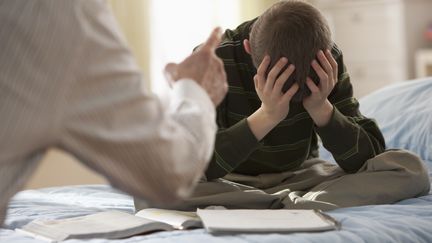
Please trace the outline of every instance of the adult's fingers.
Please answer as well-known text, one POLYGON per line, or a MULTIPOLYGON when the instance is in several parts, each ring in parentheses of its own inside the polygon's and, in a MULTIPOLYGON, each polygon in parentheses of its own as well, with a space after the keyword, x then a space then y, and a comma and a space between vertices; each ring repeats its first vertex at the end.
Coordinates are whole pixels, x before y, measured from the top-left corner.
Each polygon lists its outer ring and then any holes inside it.
POLYGON ((212 88, 216 93, 213 95, 215 96, 214 101, 215 106, 219 105, 222 101, 227 93, 228 87, 225 69, 224 70, 222 62, 220 59, 216 60, 216 64, 215 73, 214 73, 211 81, 213 82, 212 88))
POLYGON ((218 87, 226 83, 226 73, 224 68, 223 63, 218 57, 214 56, 210 59, 209 65, 208 63, 207 69, 205 73, 204 81, 205 83, 209 83, 210 86, 214 87, 218 87))
POLYGON ((206 50, 213 51, 217 48, 221 41, 222 31, 220 27, 218 27, 213 30, 208 38, 204 44, 200 46, 200 50, 206 50))
POLYGON ((225 69, 223 63, 221 59, 215 56, 214 59, 214 64, 215 72, 217 72, 213 75, 218 78, 219 82, 215 85, 221 86, 222 85, 227 85, 227 79, 225 69))
POLYGON ((177 72, 178 64, 174 63, 169 63, 165 66, 164 71, 164 75, 167 81, 170 86, 171 88, 172 86, 174 81, 176 81, 177 77, 177 72))
MULTIPOLYGON (((224 65, 222 61, 219 57, 215 56, 213 58, 213 64, 215 68, 217 73, 221 75, 221 77, 226 77, 226 73, 224 67, 224 65)), ((222 80, 225 82, 226 80, 227 79, 222 80)))
POLYGON ((219 64, 218 66, 218 70, 220 75, 221 81, 222 79, 222 84, 225 91, 225 94, 228 88, 227 79, 227 77, 226 72, 224 66, 223 67, 223 63, 219 58, 218 60, 219 64))

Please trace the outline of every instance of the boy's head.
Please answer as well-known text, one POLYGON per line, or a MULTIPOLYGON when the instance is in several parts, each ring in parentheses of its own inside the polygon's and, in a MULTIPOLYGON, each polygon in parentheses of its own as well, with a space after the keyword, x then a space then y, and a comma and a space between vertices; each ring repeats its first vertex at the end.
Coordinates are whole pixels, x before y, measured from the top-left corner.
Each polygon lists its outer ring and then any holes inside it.
POLYGON ((271 63, 268 72, 281 57, 287 57, 290 63, 294 64, 296 68, 294 72, 284 86, 283 91, 285 92, 295 82, 299 84, 299 90, 293 98, 293 100, 298 102, 311 93, 305 82, 308 75, 315 83, 319 82, 318 78, 311 66, 311 62, 316 56, 319 50, 331 49, 332 44, 330 30, 324 18, 320 12, 310 4, 296 0, 288 0, 278 2, 265 11, 255 22, 251 29, 249 42, 246 39, 245 48, 251 55, 254 64, 257 68, 267 53, 271 58, 271 63))

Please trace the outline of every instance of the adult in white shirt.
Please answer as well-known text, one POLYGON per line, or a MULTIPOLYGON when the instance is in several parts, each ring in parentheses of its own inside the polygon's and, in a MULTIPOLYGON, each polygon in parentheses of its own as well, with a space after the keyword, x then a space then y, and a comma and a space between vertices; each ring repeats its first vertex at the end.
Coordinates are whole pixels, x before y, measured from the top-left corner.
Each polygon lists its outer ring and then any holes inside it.
POLYGON ((187 196, 207 165, 212 153, 216 129, 214 108, 223 98, 227 90, 226 77, 221 60, 216 57, 214 50, 220 40, 220 30, 216 28, 202 48, 178 64, 168 64, 166 71, 172 82, 173 96, 169 108, 164 108, 157 96, 148 91, 133 56, 128 49, 111 12, 105 2, 96 0, 50 1, 4 0, 0 5, 0 177, 0 225, 4 219, 8 201, 25 183, 37 166, 40 159, 49 148, 56 147, 69 152, 85 164, 106 177, 112 185, 138 197, 160 202, 169 202, 187 196))

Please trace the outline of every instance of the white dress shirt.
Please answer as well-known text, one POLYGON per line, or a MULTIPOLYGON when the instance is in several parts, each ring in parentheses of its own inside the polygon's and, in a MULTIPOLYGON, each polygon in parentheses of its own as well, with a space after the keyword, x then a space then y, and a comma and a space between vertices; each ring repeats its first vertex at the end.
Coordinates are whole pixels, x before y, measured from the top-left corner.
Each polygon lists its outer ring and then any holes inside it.
MULTIPOLYGON (((212 154, 216 128, 214 106, 204 90, 194 80, 181 80, 174 84, 172 101, 168 108, 163 107, 159 98, 147 90, 135 60, 127 47, 109 8, 104 1, 82 0, 67 1, 23 0, 4 0, 0 4, 0 225, 3 220, 8 201, 25 183, 46 151, 51 147, 63 149, 76 157, 89 167, 106 176, 112 185, 135 196, 162 202, 168 202, 187 195, 204 170, 212 154)), ((69 173, 66 171, 59 171, 55 173, 69 173)))

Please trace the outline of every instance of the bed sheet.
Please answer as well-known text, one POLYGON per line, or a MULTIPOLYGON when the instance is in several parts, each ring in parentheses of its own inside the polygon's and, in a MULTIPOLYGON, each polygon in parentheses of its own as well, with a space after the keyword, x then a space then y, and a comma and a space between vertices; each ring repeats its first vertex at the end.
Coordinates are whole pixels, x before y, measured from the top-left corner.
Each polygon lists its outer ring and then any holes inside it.
MULTIPOLYGON (((185 242, 192 243, 197 242, 223 242, 234 243, 257 242, 350 242, 432 242, 432 193, 419 198, 404 200, 392 205, 377 205, 337 209, 328 213, 341 222, 342 226, 341 230, 335 231, 315 233, 271 234, 241 234, 218 236, 214 236, 207 233, 202 229, 186 231, 158 232, 153 234, 136 236, 130 238, 118 240, 94 239, 85 241, 79 240, 69 240, 65 242, 86 242, 90 243, 113 242, 125 243, 138 242, 174 242, 178 243, 185 242)), ((20 234, 13 231, 14 228, 19 227, 37 218, 56 219, 85 215, 105 210, 114 209, 132 213, 134 209, 132 198, 106 185, 90 185, 86 186, 74 186, 22 191, 16 195, 10 204, 5 229, 0 229, 0 242, 24 243, 29 242, 42 242, 20 234)), ((432 171, 432 167, 428 170, 432 171)))

